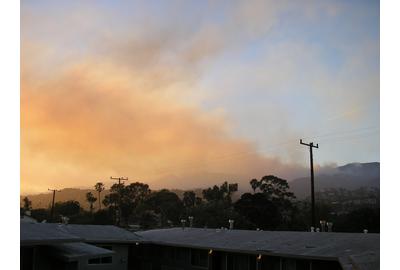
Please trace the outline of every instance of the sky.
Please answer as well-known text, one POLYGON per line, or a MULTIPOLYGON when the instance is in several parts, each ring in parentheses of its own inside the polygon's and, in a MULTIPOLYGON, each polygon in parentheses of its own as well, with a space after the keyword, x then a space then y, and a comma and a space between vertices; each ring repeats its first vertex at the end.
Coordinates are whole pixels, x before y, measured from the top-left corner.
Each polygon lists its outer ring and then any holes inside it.
POLYGON ((34 1, 22 0, 21 5, 21 194, 46 192, 48 188, 90 187, 100 180, 111 185, 109 176, 125 176, 132 182, 149 182, 151 189, 205 187, 225 181, 238 182, 244 187, 250 179, 272 174, 289 180, 308 175, 309 157, 308 149, 299 143, 299 139, 320 144, 313 154, 317 171, 352 162, 371 162, 380 160, 379 139, 379 1, 314 1, 310 0, 294 1, 105 1, 34 1))

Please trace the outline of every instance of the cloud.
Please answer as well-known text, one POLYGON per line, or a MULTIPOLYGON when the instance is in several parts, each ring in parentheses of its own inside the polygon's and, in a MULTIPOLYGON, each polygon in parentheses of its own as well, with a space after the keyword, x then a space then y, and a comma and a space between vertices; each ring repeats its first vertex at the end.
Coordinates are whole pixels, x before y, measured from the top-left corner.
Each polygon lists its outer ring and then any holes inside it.
MULTIPOLYGON (((321 75, 322 80, 312 80, 314 88, 322 87, 337 88, 339 83, 325 76, 326 72, 316 61, 315 50, 310 51, 307 44, 269 44, 270 51, 262 55, 258 62, 224 67, 226 71, 217 76, 222 83, 207 89, 200 82, 218 58, 268 34, 279 21, 279 16, 289 10, 298 10, 292 1, 243 1, 224 3, 211 1, 204 6, 188 7, 179 1, 167 6, 162 12, 133 4, 126 4, 118 9, 80 3, 48 5, 40 9, 22 3, 21 40, 21 188, 23 192, 38 192, 53 188, 77 186, 91 186, 100 179, 121 175, 131 179, 150 183, 153 188, 170 187, 200 187, 227 180, 238 181, 247 186, 248 179, 270 173, 289 178, 306 174, 307 170, 295 162, 303 156, 286 145, 282 148, 291 156, 290 163, 282 162, 275 153, 261 147, 255 137, 239 135, 233 131, 236 123, 222 105, 206 111, 200 103, 211 96, 223 98, 240 86, 261 99, 259 88, 264 87, 268 93, 287 93, 290 86, 311 78, 298 73, 302 66, 312 67, 312 79, 321 75), (126 16, 123 7, 136 14, 126 16)), ((259 119, 268 123, 276 123, 275 118, 279 115, 281 125, 276 130, 272 124, 266 133, 259 133, 266 138, 287 137, 300 137, 299 132, 291 127, 287 110, 272 100, 261 108, 251 104, 255 109, 263 112, 259 119)), ((352 85, 359 89, 366 85, 373 98, 375 92, 367 80, 364 85, 356 81, 352 85)), ((332 16, 336 16, 342 9, 331 6, 323 7, 332 16)), ((361 63, 353 60, 357 68, 361 63)), ((314 9, 308 6, 303 12, 314 9)), ((309 11, 312 16, 320 13, 309 11)), ((351 95, 352 101, 358 95, 351 95)))
POLYGON ((35 76, 30 76, 25 73, 22 79, 21 100, 21 185, 24 191, 38 191, 53 186, 57 188, 82 185, 90 186, 99 179, 113 175, 125 175, 142 181, 149 182, 156 187, 174 186, 183 187, 203 186, 207 183, 226 180, 209 176, 221 174, 235 175, 244 179, 267 171, 288 174, 289 167, 282 164, 276 159, 263 157, 256 152, 255 146, 243 139, 231 137, 226 127, 226 119, 213 112, 206 112, 178 100, 173 96, 155 94, 152 90, 160 86, 144 83, 152 80, 152 73, 136 73, 131 69, 124 71, 113 65, 87 62, 74 65, 59 75, 38 82, 35 76), (203 182, 189 184, 169 182, 165 175, 176 174, 181 179, 191 175, 195 171, 205 171, 203 182))

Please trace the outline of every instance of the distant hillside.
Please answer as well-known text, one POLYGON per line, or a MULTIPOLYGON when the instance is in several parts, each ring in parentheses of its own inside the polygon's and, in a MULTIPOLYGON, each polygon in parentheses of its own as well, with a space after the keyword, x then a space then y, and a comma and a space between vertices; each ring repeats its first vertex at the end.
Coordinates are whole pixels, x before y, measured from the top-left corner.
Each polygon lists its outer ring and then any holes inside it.
MULTIPOLYGON (((86 192, 92 192, 97 199, 98 193, 94 190, 87 189, 69 188, 64 188, 60 192, 56 192, 55 201, 58 202, 73 200, 78 201, 83 209, 89 209, 89 205, 86 199, 86 192)), ((26 195, 32 202, 32 208, 47 208, 51 205, 52 199, 52 191, 47 193, 38 194, 32 195, 26 195)), ((104 196, 110 192, 106 190, 101 193, 101 197, 103 201, 104 196)), ((96 210, 98 207, 98 200, 94 205, 96 210)), ((21 201, 26 196, 20 196, 21 201)))
MULTIPOLYGON (((352 190, 362 187, 375 187, 379 188, 380 184, 380 162, 374 162, 372 163, 353 163, 338 167, 327 173, 316 174, 315 179, 315 190, 320 191, 327 188, 342 188, 352 190)), ((290 188, 295 194, 297 198, 301 199, 310 195, 310 176, 299 178, 289 181, 290 188)))
MULTIPOLYGON (((353 190, 362 187, 379 187, 380 183, 380 165, 377 161, 373 163, 353 163, 327 170, 315 176, 315 188, 317 192, 327 188, 343 188, 353 190)), ((92 189, 67 188, 56 193, 56 201, 60 201, 75 200, 79 202, 83 208, 88 209, 89 205, 86 200, 86 193, 90 191, 97 197, 99 195, 92 189)), ((310 179, 308 175, 307 177, 298 178, 289 182, 290 188, 295 194, 298 199, 302 199, 310 195, 310 179)), ((52 197, 52 193, 46 193, 28 196, 32 203, 32 208, 48 208, 51 203, 52 197)), ((233 197, 233 201, 239 198, 243 192, 248 192, 249 185, 246 185, 244 190, 243 186, 239 186, 239 192, 235 193, 233 197)), ((187 190, 177 189, 171 189, 171 191, 176 193, 181 198, 183 198, 183 193, 187 190)), ((202 188, 195 188, 197 189, 192 189, 198 197, 202 197, 202 188)), ((102 199, 110 192, 106 190, 101 193, 102 199)), ((98 201, 94 205, 96 210, 98 207, 98 201)), ((21 202, 24 196, 21 196, 21 202)), ((221 183, 215 183, 219 185, 221 183)))

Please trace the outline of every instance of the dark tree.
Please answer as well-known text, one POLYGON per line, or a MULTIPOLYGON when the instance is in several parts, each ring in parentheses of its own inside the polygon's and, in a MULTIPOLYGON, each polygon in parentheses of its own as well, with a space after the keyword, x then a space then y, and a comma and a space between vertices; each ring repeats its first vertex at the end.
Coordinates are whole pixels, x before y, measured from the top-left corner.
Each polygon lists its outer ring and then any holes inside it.
POLYGON ((235 210, 241 215, 247 219, 254 227, 266 230, 274 230, 281 226, 282 219, 281 212, 279 206, 262 193, 257 193, 253 194, 249 193, 244 193, 241 197, 235 204, 235 210))
POLYGON ((147 211, 142 212, 139 217, 139 224, 141 228, 145 230, 155 228, 158 226, 159 222, 159 217, 155 212, 151 210, 147 210, 147 211))
POLYGON ((206 189, 202 191, 203 195, 203 198, 209 202, 223 201, 229 204, 232 202, 232 197, 231 199, 232 194, 238 190, 238 184, 236 183, 232 184, 228 184, 228 182, 225 182, 220 186, 219 187, 215 185, 211 188, 206 189))
POLYGON ((32 209, 31 205, 32 207, 32 202, 30 201, 28 197, 24 197, 23 202, 23 210, 25 211, 29 211, 32 209))
POLYGON ((93 205, 97 200, 98 199, 94 197, 92 193, 93 192, 87 192, 86 195, 86 199, 89 204, 90 208, 90 213, 93 213, 93 205))
POLYGON ((177 225, 180 223, 180 217, 182 216, 183 208, 183 203, 179 198, 176 193, 171 192, 168 190, 164 189, 157 192, 152 193, 148 198, 145 203, 149 210, 153 210, 156 214, 160 214, 160 219, 161 226, 168 226, 170 221, 172 224, 177 225))
POLYGON ((290 199, 294 199, 295 197, 293 193, 289 191, 289 185, 287 181, 287 180, 282 179, 272 175, 268 175, 263 177, 262 178, 259 182, 259 189, 270 198, 273 199, 284 199, 282 200, 290 199))
POLYGON ((81 211, 80 203, 78 201, 70 200, 69 201, 63 202, 59 202, 55 203, 54 210, 54 211, 56 215, 54 216, 60 215, 70 217, 78 215, 81 211))
POLYGON ((257 179, 253 179, 249 182, 253 190, 253 193, 255 193, 257 188, 258 188, 260 183, 259 182, 257 179))
POLYGON ((191 209, 195 206, 196 202, 196 196, 195 192, 191 191, 187 191, 183 193, 183 197, 182 201, 185 208, 187 209, 191 209))
POLYGON ((38 221, 38 222, 47 221, 49 218, 49 210, 47 209, 40 208, 38 209, 32 209, 31 212, 31 217, 38 221))
POLYGON ((114 184, 110 189, 110 194, 106 195, 103 201, 104 205, 109 207, 113 211, 116 216, 117 224, 121 221, 128 223, 129 218, 134 214, 136 209, 145 199, 149 195, 151 191, 148 185, 143 183, 136 182, 126 186, 123 183, 119 184, 114 184))
POLYGON ((352 232, 356 232, 361 233, 365 229, 372 233, 380 233, 380 208, 374 208, 365 206, 358 209, 352 211, 337 218, 333 225, 335 231, 352 232))
POLYGON ((95 189, 98 193, 99 197, 98 195, 99 206, 99 210, 101 210, 101 192, 105 190, 104 184, 101 182, 97 182, 99 183, 96 183, 94 187, 95 187, 95 189))

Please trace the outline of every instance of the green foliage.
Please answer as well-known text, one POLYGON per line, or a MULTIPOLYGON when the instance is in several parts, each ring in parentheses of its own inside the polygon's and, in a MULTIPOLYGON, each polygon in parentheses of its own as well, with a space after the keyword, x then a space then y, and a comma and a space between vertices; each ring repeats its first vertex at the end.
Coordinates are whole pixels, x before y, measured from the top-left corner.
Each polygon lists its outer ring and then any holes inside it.
POLYGON ((183 193, 183 200, 182 198, 183 206, 187 209, 193 209, 191 208, 195 207, 196 201, 196 196, 195 192, 191 191, 187 191, 183 193))
POLYGON ((93 210, 93 205, 97 200, 98 199, 94 197, 92 193, 93 192, 87 192, 86 195, 86 199, 90 206, 90 211, 92 214, 93 210))
POLYGON ((282 219, 281 213, 278 205, 268 198, 265 194, 261 193, 249 194, 251 193, 244 193, 241 197, 235 204, 235 210, 241 215, 247 219, 254 227, 267 230, 272 230, 277 229, 281 225, 282 219))
POLYGON ((109 207, 114 214, 117 225, 123 222, 127 224, 129 220, 140 205, 149 195, 151 191, 148 185, 143 183, 135 182, 137 183, 132 183, 127 186, 126 187, 123 183, 119 184, 114 184, 111 188, 109 194, 104 197, 103 204, 109 207))
POLYGON ((101 200, 101 192, 105 190, 104 184, 101 182, 97 182, 94 186, 95 190, 99 193, 98 194, 99 210, 101 210, 101 205, 102 201, 101 200))
MULTIPOLYGON (((311 217, 311 208, 309 200, 296 201, 294 195, 290 191, 287 181, 272 175, 268 175, 261 178, 261 180, 253 179, 249 182, 254 193, 244 193, 236 202, 232 202, 232 196, 238 189, 238 185, 225 182, 220 185, 206 188, 202 192, 203 198, 197 197, 194 191, 185 191, 181 200, 175 193, 165 189, 152 193, 147 184, 137 182, 128 185, 122 184, 114 184, 111 188, 109 194, 104 197, 103 203, 107 208, 92 213, 93 205, 97 200, 91 192, 86 193, 86 199, 91 205, 91 212, 84 211, 76 201, 59 202, 55 203, 55 217, 57 222, 60 215, 70 217, 70 223, 83 224, 116 224, 122 226, 134 224, 139 225, 143 229, 149 229, 181 225, 180 220, 184 218, 189 226, 188 216, 194 216, 194 227, 205 227, 214 228, 229 227, 228 219, 234 219, 234 228, 241 229, 286 230, 299 230, 304 231, 309 229, 311 217)), ((361 189, 352 191, 341 189, 331 189, 317 194, 316 209, 316 219, 332 222, 334 231, 361 232, 366 228, 370 232, 379 232, 379 204, 379 190, 367 189, 361 189)), ((39 221, 49 220, 50 209, 32 209, 31 216, 39 221)), ((24 205, 28 210, 31 206, 30 200, 24 198, 24 205)), ((100 192, 104 191, 104 186, 100 185, 100 192)))
POLYGON ((259 188, 260 182, 256 179, 251 179, 253 180, 249 180, 251 181, 249 182, 253 190, 253 193, 255 193, 257 188, 259 188))
POLYGON ((152 210, 145 210, 147 211, 143 211, 139 216, 139 224, 142 229, 145 230, 154 228, 159 227, 160 223, 160 217, 152 210))
POLYGON ((263 177, 262 178, 258 184, 259 189, 270 198, 273 199, 285 200, 288 199, 294 199, 295 197, 293 193, 289 191, 289 185, 287 181, 287 180, 282 179, 272 175, 268 175, 263 177))
POLYGON ((24 197, 23 202, 23 209, 24 211, 28 211, 32 209, 32 203, 29 199, 28 197, 24 197))
POLYGON ((238 184, 236 183, 232 184, 228 184, 228 182, 225 182, 220 186, 219 187, 215 185, 211 188, 206 189, 202 191, 203 195, 203 198, 209 202, 221 202, 221 201, 225 202, 229 204, 232 202, 231 195, 238 190, 238 184))
POLYGON ((59 217, 60 215, 69 217, 70 218, 79 214, 82 210, 78 201, 70 200, 69 201, 63 202, 59 202, 55 203, 54 210, 54 217, 59 217))
POLYGON ((378 208, 367 207, 363 207, 358 209, 351 211, 349 213, 339 216, 334 224, 334 228, 338 231, 349 232, 357 232, 361 233, 365 229, 372 233, 379 233, 380 229, 380 209, 378 208))
POLYGON ((157 192, 152 193, 145 202, 146 206, 157 214, 160 214, 160 222, 162 227, 167 226, 171 224, 173 225, 177 225, 180 223, 180 219, 182 215, 183 209, 183 203, 175 193, 169 191, 169 190, 164 189, 157 192))
POLYGON ((41 222, 45 220, 49 220, 50 216, 50 213, 48 209, 38 208, 40 209, 32 209, 31 212, 31 217, 38 221, 39 222, 41 222))

